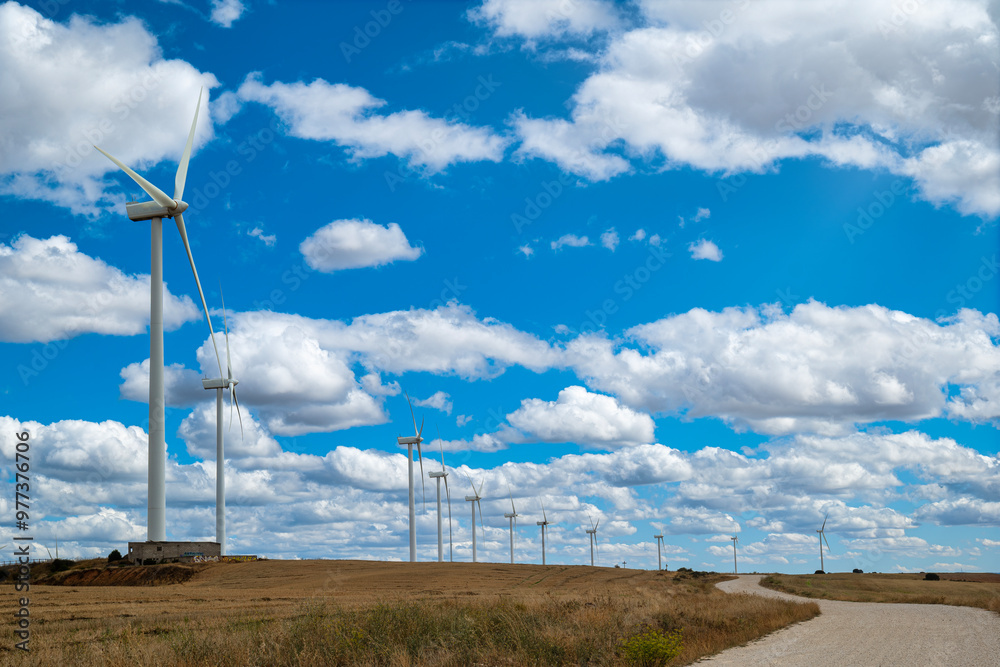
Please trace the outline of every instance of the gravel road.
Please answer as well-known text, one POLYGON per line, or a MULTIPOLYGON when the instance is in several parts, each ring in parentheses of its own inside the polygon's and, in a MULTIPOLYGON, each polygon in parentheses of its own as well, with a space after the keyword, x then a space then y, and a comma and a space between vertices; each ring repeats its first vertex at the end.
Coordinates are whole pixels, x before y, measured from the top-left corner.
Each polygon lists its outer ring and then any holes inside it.
MULTIPOLYGON (((748 645, 727 650, 695 664, 754 666, 759 665, 799 667, 848 666, 941 666, 954 667, 973 666, 994 667, 1000 664, 1000 615, 980 609, 941 605, 862 603, 815 599, 823 613, 817 618, 785 628, 748 645)), ((718 584, 719 588, 732 594, 751 593, 800 601, 806 599, 759 587, 760 575, 740 575, 739 579, 718 584)))

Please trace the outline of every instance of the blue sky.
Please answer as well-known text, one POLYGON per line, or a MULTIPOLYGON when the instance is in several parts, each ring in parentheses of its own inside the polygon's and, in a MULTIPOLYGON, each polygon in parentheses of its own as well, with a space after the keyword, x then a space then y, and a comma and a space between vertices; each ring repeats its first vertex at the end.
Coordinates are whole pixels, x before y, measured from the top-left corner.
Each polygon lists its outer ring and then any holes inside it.
MULTIPOLYGON (((485 482, 483 559, 507 561, 507 480, 520 515, 515 560, 540 563, 540 498, 552 523, 546 545, 549 563, 588 563, 587 516, 599 519, 600 563, 656 567, 655 532, 665 533, 669 567, 728 570, 733 532, 740 534, 741 569, 811 572, 819 566, 815 531, 828 513, 828 570, 997 570, 1000 553, 1000 469, 996 433, 1000 401, 997 253, 1000 180, 997 4, 993 2, 699 2, 570 0, 447 2, 262 3, 245 1, 118 3, 52 2, 0 4, 0 177, 0 342, 4 471, 12 477, 13 432, 32 432, 36 539, 74 556, 100 555, 145 536, 150 227, 126 218, 123 203, 140 189, 90 146, 96 143, 169 192, 201 87, 204 97, 185 195, 187 229, 217 331, 224 294, 244 428, 227 431, 228 550, 276 557, 406 558, 406 459, 394 438, 413 432, 404 389, 425 426, 426 472, 443 453, 452 477, 455 560, 471 559, 466 474, 485 482)), ((198 380, 219 375, 194 283, 174 224, 164 221, 169 539, 214 537, 214 398, 198 380)), ((419 559, 437 556, 433 485, 418 506, 419 559)))

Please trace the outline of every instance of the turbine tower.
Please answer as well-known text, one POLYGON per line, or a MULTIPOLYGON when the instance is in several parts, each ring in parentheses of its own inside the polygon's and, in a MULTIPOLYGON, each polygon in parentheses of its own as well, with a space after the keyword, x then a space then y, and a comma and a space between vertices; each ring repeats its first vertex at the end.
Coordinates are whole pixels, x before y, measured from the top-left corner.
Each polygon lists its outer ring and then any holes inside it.
POLYGON ((407 445, 408 473, 408 499, 409 521, 409 562, 416 562, 416 528, 412 454, 414 444, 417 445, 418 458, 420 463, 422 492, 425 496, 424 478, 422 464, 422 454, 421 450, 423 421, 422 420, 419 430, 416 425, 415 418, 408 395, 404 391, 411 414, 415 435, 408 437, 397 437, 398 445, 407 445))
POLYGON ((164 394, 163 303, 162 218, 173 218, 180 234, 198 289, 222 377, 221 361, 216 344, 210 318, 188 239, 182 214, 189 206, 182 199, 203 91, 200 91, 192 123, 175 177, 174 198, 170 197, 130 168, 98 147, 94 147, 107 157, 139 185, 153 200, 144 202, 127 202, 126 208, 129 219, 135 221, 151 220, 150 330, 149 399, 147 541, 165 541, 165 470, 166 458, 164 394))
POLYGON ((228 325, 223 297, 222 301, 227 358, 227 377, 214 379, 202 379, 203 387, 207 390, 216 389, 216 407, 217 419, 216 438, 217 442, 216 461, 217 482, 216 495, 216 540, 220 545, 220 555, 226 555, 225 489, 224 450, 223 415, 223 393, 227 388, 230 392, 231 400, 230 429, 232 425, 232 408, 234 404, 239 418, 241 437, 243 433, 241 417, 238 400, 235 390, 238 381, 233 377, 228 334, 228 325))
POLYGON ((545 513, 544 506, 539 497, 539 500, 543 514, 543 522, 536 522, 536 525, 541 526, 542 550, 542 564, 546 565, 545 542, 545 538, 546 528, 549 524, 545 513))
POLYGON ((828 549, 830 549, 830 545, 826 539, 825 532, 825 525, 828 518, 828 514, 827 514, 822 525, 820 529, 816 531, 819 535, 819 543, 821 562, 821 572, 825 572, 824 560, 823 553, 823 544, 825 540, 828 549))
POLYGON ((518 515, 513 501, 509 483, 508 480, 507 485, 512 509, 511 513, 504 513, 504 517, 509 519, 510 547, 510 563, 514 564, 514 533, 516 529, 516 519, 518 515))
POLYGON ((599 526, 600 518, 598 520, 596 526, 588 513, 588 519, 591 521, 592 529, 586 531, 590 537, 591 565, 593 566, 595 565, 594 554, 594 547, 596 539, 597 527, 599 526))
POLYGON ((443 562, 443 540, 441 494, 440 492, 441 486, 441 480, 443 479, 445 486, 448 504, 449 524, 449 560, 453 562, 452 534, 450 493, 447 480, 448 474, 445 467, 442 442, 439 431, 439 446, 441 454, 441 459, 442 467, 441 471, 433 471, 427 474, 429 477, 437 480, 437 517, 438 539, 438 562, 443 562))
POLYGON ((658 563, 658 571, 662 570, 661 557, 661 549, 663 542, 663 534, 657 534, 653 536, 657 541, 658 563))
POLYGON ((485 529, 482 521, 481 502, 481 493, 485 478, 477 491, 471 477, 468 477, 473 490, 473 496, 465 496, 465 500, 472 503, 472 522, 471 526, 472 530, 472 541, 473 563, 477 562, 477 548, 475 528, 476 508, 478 504, 479 507, 480 522, 483 530, 483 539, 485 544, 485 529))
POLYGON ((737 559, 737 547, 738 537, 735 535, 729 539, 731 539, 733 543, 734 555, 734 574, 738 574, 737 559))

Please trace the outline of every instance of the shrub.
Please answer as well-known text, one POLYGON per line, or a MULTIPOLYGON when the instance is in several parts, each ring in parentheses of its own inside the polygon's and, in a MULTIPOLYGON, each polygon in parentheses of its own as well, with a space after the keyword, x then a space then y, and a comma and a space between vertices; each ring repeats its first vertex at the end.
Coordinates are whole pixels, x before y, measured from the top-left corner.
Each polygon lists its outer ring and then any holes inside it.
POLYGON ((107 556, 107 562, 110 563, 117 561, 119 561, 123 558, 119 550, 115 549, 107 556))
POLYGON ((650 629, 643 633, 632 637, 622 643, 622 652, 627 660, 632 664, 647 667, 662 665, 681 653, 682 647, 682 634, 680 630, 667 633, 656 629, 650 629))
POLYGON ((815 571, 814 574, 825 574, 824 570, 819 569, 815 571))
POLYGON ((938 574, 934 573, 927 573, 924 578, 924 580, 935 581, 936 581, 940 580, 940 576, 938 574))
POLYGON ((853 569, 853 573, 858 574, 863 573, 863 570, 858 568, 854 568, 856 569, 853 569))

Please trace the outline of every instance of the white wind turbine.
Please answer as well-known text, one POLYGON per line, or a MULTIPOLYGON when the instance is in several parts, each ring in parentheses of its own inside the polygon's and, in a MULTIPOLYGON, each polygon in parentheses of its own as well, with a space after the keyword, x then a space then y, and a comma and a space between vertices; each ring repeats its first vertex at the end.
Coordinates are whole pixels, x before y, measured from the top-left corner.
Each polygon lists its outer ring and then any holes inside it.
POLYGON ((410 400, 404 391, 411 414, 415 435, 411 437, 397 437, 397 444, 402 445, 407 445, 408 471, 408 498, 409 520, 409 562, 416 562, 416 528, 412 454, 414 444, 416 444, 420 466, 422 491, 425 496, 424 478, 422 464, 422 454, 421 450, 423 419, 419 430, 417 428, 410 400))
POLYGON ((819 535, 819 543, 821 562, 821 566, 820 571, 825 573, 825 569, 823 557, 823 543, 826 542, 827 548, 830 549, 830 545, 826 539, 825 532, 825 525, 828 518, 828 514, 827 514, 822 525, 820 529, 816 531, 819 535))
POLYGON ((598 520, 596 526, 592 519, 588 513, 588 518, 590 521, 593 529, 586 530, 590 537, 591 566, 595 566, 594 553, 594 548, 596 539, 597 527, 599 526, 600 518, 598 520))
POLYGON ((174 194, 172 198, 124 164, 98 147, 94 146, 134 180, 154 200, 145 202, 127 202, 127 216, 134 221, 151 220, 151 279, 149 397, 148 472, 148 494, 147 541, 165 541, 165 469, 166 457, 164 401, 163 304, 162 219, 173 217, 177 226, 196 282, 222 376, 221 364, 207 307, 188 239, 182 214, 189 206, 182 199, 202 96, 200 92, 189 134, 176 172, 174 194))
POLYGON ((543 515, 543 522, 536 522, 536 525, 541 526, 542 550, 542 564, 546 565, 545 542, 545 538, 546 528, 549 524, 544 508, 544 504, 542 502, 540 497, 539 500, 543 515))
POLYGON ((475 528, 476 508, 478 504, 479 510, 480 521, 483 532, 483 540, 485 545, 485 528, 482 520, 481 503, 481 492, 486 479, 482 481, 478 490, 476 488, 471 477, 467 475, 473 490, 473 496, 465 496, 465 500, 472 503, 472 541, 473 563, 477 562, 477 548, 475 528))
POLYGON ((449 524, 449 562, 453 561, 452 528, 452 519, 451 512, 450 493, 447 480, 448 476, 444 461, 442 439, 438 431, 442 468, 440 472, 433 471, 428 474, 430 478, 437 480, 437 516, 438 538, 438 562, 443 562, 443 540, 441 494, 440 492, 441 486, 442 478, 444 481, 448 504, 449 524))
POLYGON ((653 536, 657 540, 658 562, 658 571, 662 569, 661 548, 663 543, 663 534, 657 534, 653 536))
POLYGON ((510 561, 512 565, 514 562, 514 535, 516 528, 516 519, 518 515, 512 498, 512 493, 510 489, 509 481, 507 481, 508 491, 512 509, 511 513, 504 513, 504 517, 509 519, 510 547, 510 561))
POLYGON ((226 555, 225 489, 224 450, 223 415, 223 393, 227 388, 230 392, 231 400, 230 429, 232 425, 232 407, 234 403, 239 418, 241 437, 243 432, 241 415, 235 389, 238 382, 233 376, 228 334, 228 325, 224 302, 222 298, 227 359, 227 377, 222 377, 215 379, 202 379, 203 389, 216 391, 217 424, 216 433, 217 446, 216 457, 217 486, 216 493, 216 540, 220 545, 220 555, 226 555))
POLYGON ((729 539, 731 539, 733 543, 734 555, 734 574, 738 574, 737 559, 737 548, 738 536, 735 535, 729 539))

